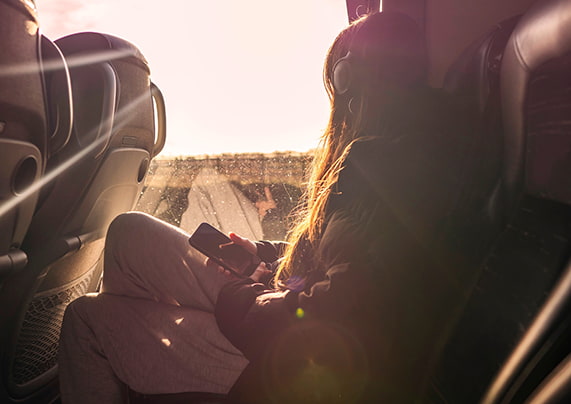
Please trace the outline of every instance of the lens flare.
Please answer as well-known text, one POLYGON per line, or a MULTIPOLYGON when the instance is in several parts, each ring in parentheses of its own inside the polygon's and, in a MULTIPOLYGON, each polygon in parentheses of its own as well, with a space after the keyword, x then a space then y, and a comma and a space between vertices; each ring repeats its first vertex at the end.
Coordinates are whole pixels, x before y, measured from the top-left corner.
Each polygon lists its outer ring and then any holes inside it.
MULTIPOLYGON (((76 55, 66 58, 66 63, 69 68, 98 64, 129 57, 135 56, 134 50, 107 50, 83 55, 76 55)), ((37 63, 27 63, 11 64, 7 66, 0 66, 0 77, 5 77, 38 73, 48 71, 58 70, 62 68, 62 62, 59 60, 42 60, 41 66, 37 63)))
POLYGON ((368 354, 362 342, 350 327, 326 321, 314 320, 307 316, 305 320, 296 322, 278 336, 264 356, 263 363, 262 380, 260 386, 270 398, 269 402, 289 402, 293 403, 308 402, 327 403, 331 402, 356 403, 361 401, 364 390, 370 379, 368 354))

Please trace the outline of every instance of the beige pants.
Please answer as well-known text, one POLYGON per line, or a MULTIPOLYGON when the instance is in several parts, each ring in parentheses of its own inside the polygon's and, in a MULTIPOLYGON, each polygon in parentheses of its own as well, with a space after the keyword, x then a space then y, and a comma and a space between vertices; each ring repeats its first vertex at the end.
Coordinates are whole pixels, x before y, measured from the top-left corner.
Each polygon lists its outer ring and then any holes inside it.
POLYGON ((188 235, 179 229, 145 214, 132 212, 118 216, 110 226, 106 242, 104 274, 101 293, 82 297, 71 303, 65 313, 60 342, 59 368, 62 399, 63 403, 119 403, 125 400, 126 386, 141 393, 173 393, 191 391, 227 393, 248 362, 237 349, 233 347, 219 331, 213 313, 218 291, 230 279, 204 266, 204 257, 188 245, 188 235))

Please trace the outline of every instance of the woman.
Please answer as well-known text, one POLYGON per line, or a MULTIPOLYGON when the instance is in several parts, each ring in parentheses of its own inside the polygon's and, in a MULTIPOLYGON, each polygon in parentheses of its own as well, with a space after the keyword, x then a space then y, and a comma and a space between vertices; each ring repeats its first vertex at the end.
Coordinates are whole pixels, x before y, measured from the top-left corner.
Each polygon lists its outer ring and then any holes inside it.
POLYGON ((63 401, 121 402, 125 384, 142 393, 166 393, 194 391, 229 392, 232 402, 340 402, 413 401, 422 397, 443 343, 471 285, 474 259, 464 247, 470 242, 458 236, 469 230, 481 207, 484 188, 474 189, 472 178, 481 177, 477 159, 470 159, 472 138, 467 131, 466 119, 447 98, 423 86, 426 70, 423 38, 413 21, 397 13, 377 13, 355 22, 337 37, 327 55, 324 71, 325 85, 331 100, 331 118, 314 161, 304 208, 282 255, 283 244, 255 243, 232 234, 232 239, 271 263, 284 255, 270 285, 258 282, 269 275, 264 263, 246 280, 235 280, 210 262, 205 267, 199 254, 188 247, 186 233, 137 212, 119 216, 110 227, 107 240, 102 293, 81 298, 69 305, 62 330, 60 364, 63 401))

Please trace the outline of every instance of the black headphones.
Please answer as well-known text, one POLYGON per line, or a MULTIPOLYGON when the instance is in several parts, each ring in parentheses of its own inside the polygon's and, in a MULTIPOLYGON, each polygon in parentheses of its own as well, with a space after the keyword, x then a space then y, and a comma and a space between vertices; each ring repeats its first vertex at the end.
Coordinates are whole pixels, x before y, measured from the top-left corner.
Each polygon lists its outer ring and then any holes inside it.
POLYGON ((342 95, 348 93, 351 89, 353 83, 355 79, 355 74, 354 70, 352 66, 352 61, 354 58, 350 50, 345 56, 341 58, 334 64, 333 69, 333 85, 336 95, 342 95))
POLYGON ((332 73, 332 81, 336 96, 337 95, 355 96, 364 91, 365 89, 365 85, 373 83, 372 71, 366 66, 355 51, 348 50, 348 52, 334 63, 332 73))

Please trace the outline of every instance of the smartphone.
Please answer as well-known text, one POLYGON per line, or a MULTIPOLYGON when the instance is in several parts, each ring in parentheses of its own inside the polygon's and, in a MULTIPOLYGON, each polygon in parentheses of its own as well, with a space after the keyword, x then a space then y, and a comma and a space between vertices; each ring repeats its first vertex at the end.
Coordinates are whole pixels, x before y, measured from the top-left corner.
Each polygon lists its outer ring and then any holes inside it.
POLYGON ((249 252, 241 246, 233 243, 229 237, 214 227, 207 223, 201 223, 189 239, 189 243, 199 251, 213 260, 217 263, 237 276, 243 278, 247 277, 253 273, 261 261, 259 257, 249 252))

